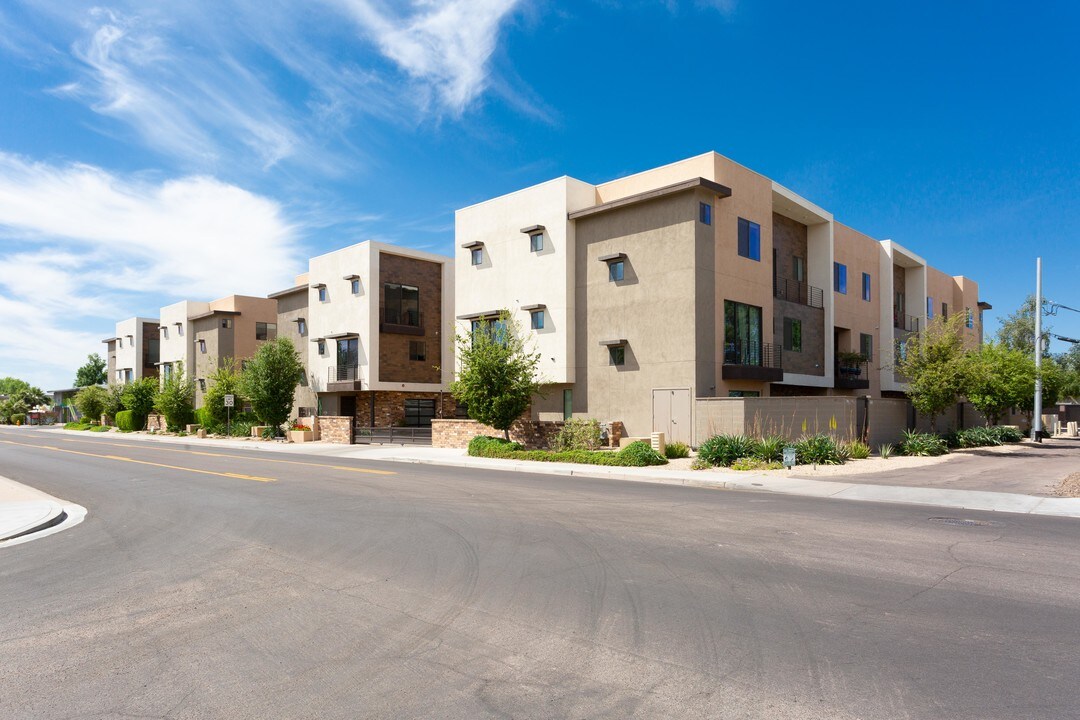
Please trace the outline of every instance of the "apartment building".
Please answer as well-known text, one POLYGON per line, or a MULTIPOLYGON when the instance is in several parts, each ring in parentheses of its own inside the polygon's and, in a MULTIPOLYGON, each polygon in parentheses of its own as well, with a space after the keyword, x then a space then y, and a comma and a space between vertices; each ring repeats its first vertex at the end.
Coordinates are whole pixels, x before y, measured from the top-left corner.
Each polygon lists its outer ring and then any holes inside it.
POLYGON ((431 418, 452 415, 456 409, 447 389, 452 378, 454 282, 452 258, 372 241, 368 241, 309 259, 308 273, 298 276, 296 286, 269 295, 277 304, 278 323, 305 346, 308 390, 298 397, 298 403, 316 403, 318 415, 351 416, 357 429, 403 425, 421 427, 430 425, 431 418))
POLYGON ((109 383, 124 384, 143 377, 153 377, 158 375, 157 365, 159 354, 159 344, 157 335, 158 319, 134 317, 116 323, 115 335, 102 341, 107 347, 107 375, 109 383))
POLYGON ((696 398, 831 395, 902 395, 905 382, 894 372, 895 352, 904 352, 906 338, 939 314, 963 313, 972 343, 982 338, 977 284, 969 278, 948 276, 893 240, 879 241, 834 220, 833 214, 763 176, 715 153, 709 153, 595 186, 566 176, 456 211, 456 315, 461 333, 507 308, 540 351, 544 392, 533 401, 532 416, 539 420, 581 416, 622 422, 631 436, 663 429, 671 439, 692 440, 696 398))
POLYGON ((296 348, 305 370, 304 375, 294 392, 293 408, 291 415, 293 419, 316 415, 318 411, 318 399, 316 391, 317 377, 311 373, 309 362, 312 345, 308 328, 310 290, 308 280, 308 273, 295 277, 294 286, 282 291, 271 293, 268 297, 277 303, 277 336, 290 338, 296 348))
POLYGON ((161 355, 158 362, 162 379, 167 378, 176 370, 178 361, 183 363, 185 373, 195 380, 195 408, 201 407, 213 373, 230 358, 240 364, 253 356, 261 342, 277 337, 277 301, 265 298, 239 295, 231 295, 210 302, 184 301, 161 308, 161 324, 155 324, 155 330, 160 333, 161 355))

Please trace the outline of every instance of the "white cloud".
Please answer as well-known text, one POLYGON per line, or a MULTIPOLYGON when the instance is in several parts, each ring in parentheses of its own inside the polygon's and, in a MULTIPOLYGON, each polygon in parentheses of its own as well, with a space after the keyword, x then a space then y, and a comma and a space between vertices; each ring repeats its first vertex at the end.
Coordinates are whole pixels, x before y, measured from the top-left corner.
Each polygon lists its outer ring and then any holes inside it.
POLYGON ((194 176, 159 182, 114 175, 92 166, 36 163, 0 152, 0 317, 5 327, 18 330, 0 334, 0 373, 9 374, 18 369, 45 384, 62 385, 88 352, 100 351, 99 336, 92 343, 85 329, 94 326, 106 334, 114 321, 185 298, 209 300, 232 293, 261 295, 290 285, 306 255, 296 241, 297 229, 287 221, 278 203, 210 177, 194 176))

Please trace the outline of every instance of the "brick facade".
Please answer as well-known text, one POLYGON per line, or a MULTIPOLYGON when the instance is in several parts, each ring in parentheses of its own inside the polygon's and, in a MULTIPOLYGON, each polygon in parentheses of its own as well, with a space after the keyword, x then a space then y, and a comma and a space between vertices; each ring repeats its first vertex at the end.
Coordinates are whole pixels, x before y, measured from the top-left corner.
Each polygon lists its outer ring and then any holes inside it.
POLYGON ((435 401, 435 418, 454 418, 458 406, 450 393, 426 392, 376 391, 356 393, 356 426, 361 427, 389 427, 403 425, 405 418, 405 399, 430 399, 435 401), (373 423, 371 416, 371 397, 374 393, 375 399, 375 415, 373 423))
POLYGON ((353 440, 352 418, 347 416, 321 416, 317 418, 320 435, 322 441, 331 443, 342 444, 352 444, 353 440))
POLYGON ((379 347, 379 382, 429 383, 441 383, 442 293, 442 266, 438 263, 381 252, 379 256, 379 292, 380 322, 379 347), (386 324, 386 304, 385 283, 396 283, 417 287, 419 292, 420 327, 411 327, 386 324), (424 360, 410 360, 410 343, 423 343, 424 360))
MULTIPOLYGON (((466 448, 473 438, 481 435, 499 437, 503 436, 502 432, 472 419, 437 419, 432 421, 432 446, 438 448, 466 448)), ((553 446, 555 438, 563 425, 563 421, 541 421, 525 419, 518 419, 510 429, 510 440, 520 443, 527 449, 547 449, 553 446)), ((626 435, 625 428, 621 421, 612 421, 609 425, 608 447, 618 447, 620 439, 626 435)))
POLYGON ((147 418, 146 430, 154 430, 160 432, 167 432, 167 423, 165 418, 163 415, 155 413, 151 413, 147 418))

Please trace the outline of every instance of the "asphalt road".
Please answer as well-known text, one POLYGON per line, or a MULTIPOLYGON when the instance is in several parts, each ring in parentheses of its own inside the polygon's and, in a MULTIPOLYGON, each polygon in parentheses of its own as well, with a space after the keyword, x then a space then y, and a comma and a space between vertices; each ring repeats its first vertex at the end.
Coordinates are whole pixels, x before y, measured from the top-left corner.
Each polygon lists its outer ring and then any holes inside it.
POLYGON ((7 718, 979 718, 1080 718, 1080 521, 1060 518, 976 513, 611 481, 344 460, 336 458, 125 443, 122 437, 0 430, 0 473, 88 508, 87 521, 65 532, 0 551, 0 717, 7 718), (988 523, 958 527, 929 519, 945 515, 988 523))

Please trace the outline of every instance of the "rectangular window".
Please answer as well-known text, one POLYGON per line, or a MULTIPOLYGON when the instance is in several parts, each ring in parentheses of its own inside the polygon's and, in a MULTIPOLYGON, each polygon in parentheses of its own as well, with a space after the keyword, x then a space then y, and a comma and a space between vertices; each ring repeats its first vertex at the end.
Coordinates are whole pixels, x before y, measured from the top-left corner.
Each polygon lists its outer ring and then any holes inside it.
POLYGON ((871 276, 867 273, 862 273, 862 299, 865 301, 871 301, 871 276))
POLYGON ((351 293, 355 295, 360 293, 360 280, 357 278, 353 278, 351 281, 351 293))
POLYGON ((802 352, 801 333, 801 320, 789 318, 784 318, 784 349, 788 351, 798 352, 802 352))
POLYGON ((305 336, 307 333, 306 320, 303 318, 298 318, 297 324, 298 334, 301 336, 305 336))
POLYGON ((873 335, 862 333, 860 335, 860 353, 869 361, 873 359, 873 335))
MULTIPOLYGON (((340 338, 336 340, 337 358, 337 366, 340 368, 356 368, 358 365, 358 338, 353 337, 351 338, 340 338)), ((347 376, 341 379, 347 379, 347 376)))
POLYGON ((533 252, 537 252, 542 251, 544 246, 542 233, 535 233, 530 235, 530 250, 533 252))
POLYGON ((256 340, 259 341, 274 340, 276 337, 276 323, 255 322, 255 332, 256 340))
POLYGON ((926 310, 926 315, 928 320, 933 319, 934 315, 933 308, 933 297, 927 297, 926 310))
POLYGON ((326 287, 318 287, 318 298, 320 302, 326 302, 328 298, 327 291, 326 287))
POLYGON ((409 345, 410 361, 426 361, 426 342, 422 341, 410 341, 409 345))
POLYGON ((404 400, 404 424, 408 427, 430 427, 432 419, 435 417, 435 400, 431 399, 412 398, 404 400))
POLYGON ((118 348, 122 349, 123 347, 123 339, 121 338, 117 338, 117 344, 118 348))
POLYGON ((973 328, 973 313, 970 308, 966 308, 966 320, 965 324, 968 329, 973 328))
POLYGON ((198 341, 199 345, 200 353, 204 354, 207 352, 205 339, 201 339, 198 341))
POLYGON ((471 265, 476 266, 483 264, 483 251, 482 247, 471 248, 471 265))
POLYGON ((384 286, 384 315, 386 323, 416 327, 420 327, 419 291, 417 287, 387 282, 384 286))
POLYGON ((198 380, 200 391, 204 393, 206 392, 206 383, 205 379, 200 378, 198 380))
POLYGON ((621 345, 609 346, 609 359, 610 365, 617 366, 623 366, 625 363, 625 347, 621 345))
POLYGON ((125 376, 125 382, 129 383, 133 381, 133 370, 127 368, 124 372, 125 376))
POLYGON ((173 371, 173 367, 171 363, 162 366, 163 379, 167 381, 172 377, 173 371))
POLYGON ((906 360, 907 354, 907 344, 905 340, 900 340, 897 344, 897 353, 898 359, 902 361, 906 360))
POLYGON ((846 277, 846 265, 834 261, 834 291, 841 294, 846 294, 847 290, 846 277))
POLYGON ((471 333, 474 337, 478 332, 484 332, 501 344, 505 346, 508 340, 506 336, 507 332, 506 324, 501 320, 483 320, 475 319, 471 321, 471 333))
POLYGON ((760 224, 742 218, 738 218, 738 255, 760 262, 760 224))
POLYGON ((531 329, 536 330, 544 329, 544 310, 540 309, 541 310, 535 310, 530 312, 530 321, 531 329))
POLYGON ((752 397, 760 397, 760 391, 736 390, 730 390, 728 396, 729 397, 735 398, 752 397))
POLYGON ((160 328, 160 334, 163 339, 168 339, 168 328, 164 326, 160 328))
POLYGON ((573 393, 572 389, 563 389, 563 410, 564 420, 569 420, 572 416, 572 407, 573 403, 572 401, 573 393))
POLYGON ((711 203, 701 202, 699 205, 699 221, 706 225, 711 225, 712 207, 711 203))
POLYGON ((624 280, 624 261, 620 260, 609 263, 609 281, 615 282, 624 280))
POLYGON ((724 309, 725 313, 724 364, 753 365, 760 366, 762 362, 762 308, 741 303, 725 300, 724 309))
POLYGON ((942 306, 941 314, 943 319, 947 320, 949 315, 948 312, 948 304, 943 301, 942 306))
POLYGON ((232 327, 232 322, 230 318, 226 318, 221 320, 221 328, 228 329, 232 327))
POLYGON ((794 276, 794 280, 800 283, 805 281, 805 262, 804 258, 797 256, 793 256, 794 276))
POLYGON ((317 349, 318 355, 322 356, 326 354, 326 345, 324 340, 318 340, 317 345, 317 349))

